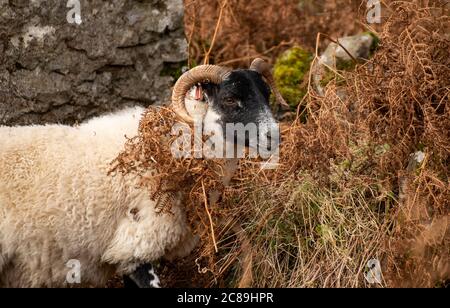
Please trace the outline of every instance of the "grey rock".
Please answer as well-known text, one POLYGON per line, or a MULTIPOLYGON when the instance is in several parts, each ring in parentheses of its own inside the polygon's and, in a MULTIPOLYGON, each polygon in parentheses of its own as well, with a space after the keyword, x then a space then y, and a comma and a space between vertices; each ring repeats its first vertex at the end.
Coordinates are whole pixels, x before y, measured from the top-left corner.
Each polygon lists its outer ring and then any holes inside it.
POLYGON ((66 8, 67 0, 26 0, 0 0, 0 125, 19 125, 35 123, 65 123, 72 124, 93 116, 136 104, 145 105, 168 103, 174 79, 169 76, 159 76, 166 65, 176 63, 184 63, 187 58, 187 45, 184 34, 183 23, 183 0, 80 0, 82 24, 70 24, 66 17, 71 8, 66 8))
POLYGON ((324 90, 322 85, 322 81, 328 68, 336 69, 341 67, 339 66, 348 66, 348 63, 355 60, 362 61, 369 59, 375 43, 376 43, 374 37, 368 33, 364 33, 358 35, 345 37, 337 39, 340 44, 330 43, 326 50, 322 54, 313 68, 313 78, 315 87, 318 93, 323 96, 324 94, 324 90))
POLYGON ((352 61, 350 54, 356 59, 369 59, 371 51, 371 48, 374 42, 374 38, 369 33, 364 33, 358 35, 345 37, 338 39, 339 43, 348 51, 346 51, 339 45, 335 43, 331 43, 327 48, 320 58, 320 63, 329 65, 335 67, 339 61, 352 61))

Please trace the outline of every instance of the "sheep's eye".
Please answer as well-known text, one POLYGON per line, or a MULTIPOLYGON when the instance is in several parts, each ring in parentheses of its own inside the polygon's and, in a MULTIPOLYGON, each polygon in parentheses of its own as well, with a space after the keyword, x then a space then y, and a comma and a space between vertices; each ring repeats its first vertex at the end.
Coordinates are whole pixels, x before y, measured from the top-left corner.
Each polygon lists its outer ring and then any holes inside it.
POLYGON ((237 100, 235 100, 232 98, 225 98, 224 101, 224 105, 230 107, 236 107, 238 105, 236 101, 237 100))

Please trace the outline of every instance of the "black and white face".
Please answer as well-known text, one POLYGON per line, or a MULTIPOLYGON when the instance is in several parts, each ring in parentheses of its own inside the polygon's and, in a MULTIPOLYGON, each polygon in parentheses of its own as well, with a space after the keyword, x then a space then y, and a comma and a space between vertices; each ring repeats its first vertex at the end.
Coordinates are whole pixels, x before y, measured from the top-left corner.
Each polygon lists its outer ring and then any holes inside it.
POLYGON ((232 130, 238 127, 249 129, 255 128, 257 132, 249 133, 239 134, 234 133, 234 141, 241 145, 253 148, 257 147, 270 149, 270 145, 274 146, 278 146, 278 136, 273 136, 274 132, 277 132, 278 126, 269 106, 270 88, 263 79, 260 73, 250 70, 234 70, 221 84, 202 84, 202 88, 206 99, 208 103, 208 108, 203 119, 204 127, 205 132, 212 133, 223 137, 232 135, 232 130))

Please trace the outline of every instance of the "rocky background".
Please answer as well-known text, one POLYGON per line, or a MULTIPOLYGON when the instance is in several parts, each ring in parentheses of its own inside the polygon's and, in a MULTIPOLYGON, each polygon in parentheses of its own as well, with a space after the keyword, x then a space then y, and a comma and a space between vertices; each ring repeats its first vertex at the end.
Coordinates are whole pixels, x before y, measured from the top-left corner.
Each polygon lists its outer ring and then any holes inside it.
POLYGON ((183 26, 183 0, 116 0, 112 1, 94 0, 80 0, 81 24, 73 13, 74 3, 79 1, 57 0, 0 0, 0 125, 11 125, 37 123, 76 123, 93 116, 129 105, 147 105, 167 102, 173 80, 171 74, 183 65, 187 56, 187 47, 183 26))

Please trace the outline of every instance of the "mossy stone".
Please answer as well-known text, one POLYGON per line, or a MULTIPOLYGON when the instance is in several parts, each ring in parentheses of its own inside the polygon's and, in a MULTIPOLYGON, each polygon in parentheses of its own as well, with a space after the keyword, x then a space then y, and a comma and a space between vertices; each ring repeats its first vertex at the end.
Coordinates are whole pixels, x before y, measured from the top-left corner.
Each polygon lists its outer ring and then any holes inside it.
POLYGON ((274 67, 274 75, 275 81, 282 95, 290 106, 294 108, 298 105, 307 92, 307 88, 301 86, 305 76, 308 72, 313 58, 312 54, 300 47, 293 47, 281 55, 277 60, 274 67))
POLYGON ((377 35, 372 32, 368 31, 369 32, 365 32, 362 34, 367 34, 371 36, 373 40, 370 49, 370 57, 372 57, 375 52, 378 48, 380 44, 380 39, 377 35))

